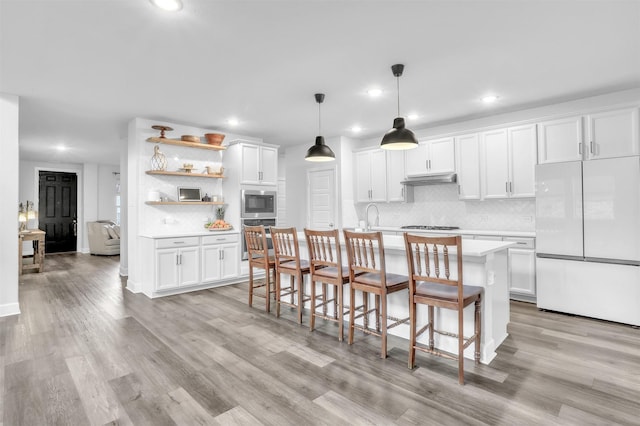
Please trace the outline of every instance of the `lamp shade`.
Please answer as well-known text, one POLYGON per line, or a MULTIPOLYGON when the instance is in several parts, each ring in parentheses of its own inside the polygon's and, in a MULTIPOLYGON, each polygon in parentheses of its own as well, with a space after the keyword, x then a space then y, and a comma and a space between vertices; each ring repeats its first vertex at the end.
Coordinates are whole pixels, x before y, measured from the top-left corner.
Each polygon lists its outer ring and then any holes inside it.
POLYGON ((418 142, 413 132, 405 127, 404 118, 400 117, 394 118, 393 128, 384 135, 380 145, 380 148, 392 150, 403 150, 416 148, 418 146, 418 142))
POLYGON ((328 145, 326 145, 323 136, 317 136, 315 140, 315 144, 309 148, 305 157, 305 161, 313 161, 318 162, 331 161, 335 160, 335 155, 328 145))

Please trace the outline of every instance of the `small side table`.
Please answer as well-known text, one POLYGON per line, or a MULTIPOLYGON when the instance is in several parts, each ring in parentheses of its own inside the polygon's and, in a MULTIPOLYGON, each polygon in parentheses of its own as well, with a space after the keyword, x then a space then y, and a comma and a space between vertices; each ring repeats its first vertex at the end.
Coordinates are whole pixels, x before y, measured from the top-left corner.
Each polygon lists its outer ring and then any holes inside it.
POLYGON ((37 269, 39 273, 43 271, 45 252, 45 237, 46 233, 41 230, 38 229, 34 230, 19 231, 19 276, 26 270, 37 269), (29 264, 30 263, 23 264, 23 257, 22 253, 24 241, 32 241, 34 250, 33 263, 29 264))

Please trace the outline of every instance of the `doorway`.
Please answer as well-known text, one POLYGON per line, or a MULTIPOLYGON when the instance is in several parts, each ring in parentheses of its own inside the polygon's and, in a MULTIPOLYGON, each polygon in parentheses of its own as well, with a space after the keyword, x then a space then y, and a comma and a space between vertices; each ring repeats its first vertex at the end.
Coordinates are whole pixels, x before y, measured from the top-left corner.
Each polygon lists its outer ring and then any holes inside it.
POLYGON ((39 200, 38 213, 39 229, 45 231, 45 253, 77 252, 77 175, 73 173, 45 171, 39 171, 39 200))
POLYGON ((336 227, 336 170, 333 166, 332 168, 311 170, 307 171, 308 185, 308 227, 311 229, 332 229, 336 227))

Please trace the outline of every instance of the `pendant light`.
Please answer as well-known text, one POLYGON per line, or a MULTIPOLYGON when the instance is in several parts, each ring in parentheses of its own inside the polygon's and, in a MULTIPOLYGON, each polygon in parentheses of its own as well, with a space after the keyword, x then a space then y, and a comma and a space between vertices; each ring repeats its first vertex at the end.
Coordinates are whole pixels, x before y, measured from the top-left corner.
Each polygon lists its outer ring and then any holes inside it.
POLYGON ((418 146, 418 142, 413 132, 405 127, 405 123, 404 118, 400 116, 400 100, 399 77, 403 75, 404 65, 402 64, 396 64, 391 67, 393 74, 397 79, 397 94, 398 116, 394 119, 393 128, 386 133, 382 139, 380 147, 384 149, 395 150, 403 150, 415 148, 418 146))
MULTIPOLYGON (((335 160, 335 155, 329 146, 325 145, 324 136, 317 136, 315 140, 315 144, 309 148, 305 157, 305 160, 318 162, 331 161, 335 160)), ((318 104, 319 128, 318 132, 320 135, 321 131, 320 105, 323 101, 325 96, 324 94, 315 94, 315 99, 318 104)))

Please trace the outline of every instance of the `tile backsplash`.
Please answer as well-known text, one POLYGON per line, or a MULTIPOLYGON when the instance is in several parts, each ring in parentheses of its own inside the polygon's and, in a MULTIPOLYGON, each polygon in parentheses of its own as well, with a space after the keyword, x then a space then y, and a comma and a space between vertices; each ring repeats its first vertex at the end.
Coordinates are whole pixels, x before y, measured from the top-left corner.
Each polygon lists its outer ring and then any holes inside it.
MULTIPOLYGON (((380 213, 380 226, 424 225, 457 226, 464 229, 481 230, 504 230, 535 231, 535 199, 515 199, 472 201, 462 201, 458 199, 457 184, 418 186, 414 187, 414 203, 376 203, 380 213)), ((358 204, 356 207, 359 219, 364 221, 366 204, 358 204)), ((370 211, 371 220, 374 220, 375 213, 370 211)))

